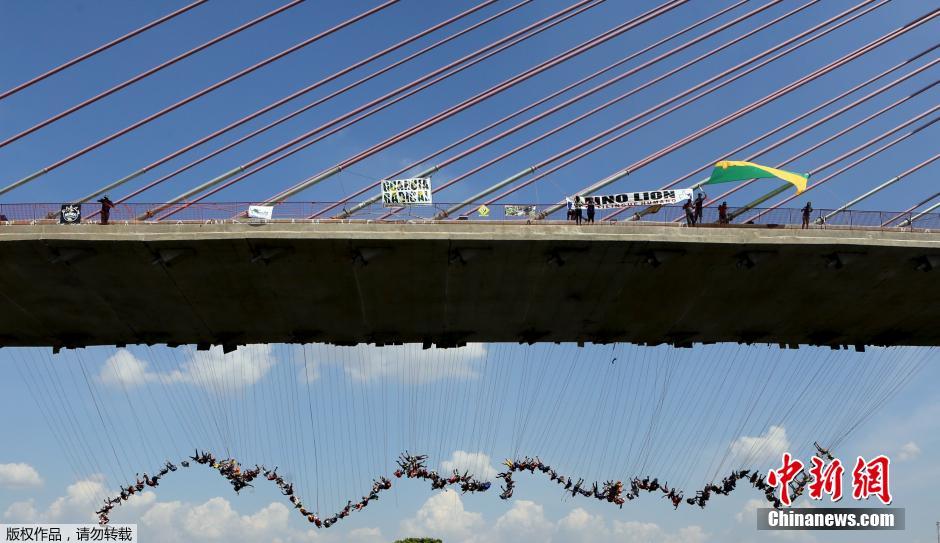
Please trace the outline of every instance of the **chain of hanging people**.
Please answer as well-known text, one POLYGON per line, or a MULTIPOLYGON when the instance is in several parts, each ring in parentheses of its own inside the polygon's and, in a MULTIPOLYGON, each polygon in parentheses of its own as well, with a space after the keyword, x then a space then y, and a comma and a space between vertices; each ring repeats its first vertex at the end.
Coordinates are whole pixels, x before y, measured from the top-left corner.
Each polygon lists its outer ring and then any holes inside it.
MULTIPOLYGON (((514 473, 542 473, 574 497, 592 498, 622 507, 626 502, 639 498, 642 493, 659 494, 677 509, 683 502, 704 508, 713 495, 730 495, 742 480, 761 491, 770 505, 777 510, 783 506, 783 501, 777 494, 776 487, 768 484, 765 477, 756 470, 734 471, 718 483, 709 483, 692 497, 684 498, 685 492, 649 476, 642 479, 634 477, 629 482, 629 491, 622 481, 608 480, 601 485, 597 481, 587 486, 583 478, 575 479, 560 473, 538 458, 525 457, 520 460, 507 459, 503 463, 507 470, 495 476, 503 481, 500 498, 506 500, 512 498, 515 488, 514 473)), ((237 494, 263 475, 264 479, 276 485, 303 518, 318 528, 329 528, 353 513, 364 509, 371 502, 379 499, 379 494, 392 488, 392 481, 383 475, 375 479, 369 493, 354 503, 351 499, 339 512, 325 518, 309 510, 295 491, 293 484, 277 473, 277 468, 269 469, 259 464, 245 470, 235 458, 218 459, 210 452, 198 452, 180 463, 180 467, 189 468, 194 463, 207 466, 216 471, 230 483, 237 494)), ((412 455, 406 451, 399 456, 394 477, 430 481, 432 491, 454 486, 464 493, 486 492, 492 487, 490 482, 478 480, 474 475, 454 469, 450 475, 444 477, 436 471, 427 469, 427 455, 412 455)), ((180 468, 168 460, 156 475, 140 474, 135 482, 122 488, 117 496, 105 498, 104 504, 96 513, 101 525, 109 524, 111 511, 149 487, 157 487, 162 479, 180 468)), ((791 502, 801 496, 811 479, 804 470, 793 481, 785 486, 791 502)), ((819 454, 829 460, 834 459, 830 451, 814 444, 819 454)))

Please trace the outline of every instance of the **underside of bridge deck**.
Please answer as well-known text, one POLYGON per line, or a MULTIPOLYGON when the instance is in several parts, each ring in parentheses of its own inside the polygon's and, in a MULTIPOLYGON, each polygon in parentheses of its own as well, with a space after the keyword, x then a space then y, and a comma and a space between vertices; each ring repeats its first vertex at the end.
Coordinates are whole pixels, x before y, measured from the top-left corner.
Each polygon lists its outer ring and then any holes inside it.
POLYGON ((268 223, 255 225, 229 224, 14 226, 0 228, 0 345, 71 347, 110 344, 158 343, 236 346, 247 343, 323 341, 340 344, 415 342, 449 347, 471 342, 627 342, 687 346, 697 342, 741 342, 795 345, 940 345, 940 233, 750 228, 682 228, 664 225, 460 224, 268 223))

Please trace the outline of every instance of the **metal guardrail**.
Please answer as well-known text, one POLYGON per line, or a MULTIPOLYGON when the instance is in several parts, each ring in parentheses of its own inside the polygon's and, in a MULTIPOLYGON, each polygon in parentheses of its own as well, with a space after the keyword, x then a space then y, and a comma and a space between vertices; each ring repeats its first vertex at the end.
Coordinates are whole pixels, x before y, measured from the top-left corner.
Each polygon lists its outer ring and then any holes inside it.
MULTIPOLYGON (((228 222, 255 222, 245 216, 250 202, 231 202, 227 203, 201 203, 172 206, 166 210, 148 217, 147 212, 164 204, 140 203, 119 204, 111 210, 110 219, 111 224, 146 224, 228 222), (176 212, 162 219, 168 211, 176 212)), ((882 229, 887 230, 927 230, 940 229, 940 213, 932 213, 919 216, 917 212, 898 212, 846 210, 824 220, 833 210, 819 209, 811 212, 810 228, 882 229)), ((58 224, 61 204, 11 203, 0 205, 0 226, 11 226, 27 224, 58 224)), ((750 209, 738 215, 738 209, 729 207, 729 216, 735 217, 728 226, 799 227, 802 222, 802 211, 796 208, 750 209)), ((343 222, 390 222, 429 221, 452 204, 438 203, 431 206, 418 206, 401 209, 396 213, 386 217, 391 209, 377 205, 369 206, 343 222)), ((313 218, 333 202, 286 202, 275 206, 273 222, 342 222, 331 217, 343 211, 341 205, 319 217, 313 218)), ((637 217, 633 210, 628 209, 610 221, 601 220, 611 211, 598 209, 595 216, 596 224, 645 224, 686 225, 682 206, 662 206, 656 212, 637 217)), ((476 222, 484 221, 517 222, 521 224, 540 222, 533 216, 506 216, 505 205, 491 205, 488 216, 483 216, 473 207, 466 208, 464 216, 453 216, 443 221, 465 220, 476 222)), ((83 223, 99 223, 99 204, 83 204, 83 223)), ((704 208, 700 226, 718 225, 717 207, 704 208)), ((553 221, 567 220, 565 208, 544 218, 553 221)), ((510 204, 518 207, 531 205, 543 210, 553 204, 510 204)), ((645 208, 636 207, 636 213, 645 208)))

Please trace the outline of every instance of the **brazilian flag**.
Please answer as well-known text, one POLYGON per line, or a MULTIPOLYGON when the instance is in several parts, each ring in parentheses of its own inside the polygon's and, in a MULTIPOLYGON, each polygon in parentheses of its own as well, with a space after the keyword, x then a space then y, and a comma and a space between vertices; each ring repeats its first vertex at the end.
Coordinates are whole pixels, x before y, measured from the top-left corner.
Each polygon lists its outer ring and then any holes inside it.
POLYGON ((743 181, 751 179, 772 178, 778 178, 794 185, 798 194, 805 191, 809 174, 801 174, 769 167, 749 162, 739 161, 719 161, 713 170, 709 179, 705 184, 713 184, 743 181))

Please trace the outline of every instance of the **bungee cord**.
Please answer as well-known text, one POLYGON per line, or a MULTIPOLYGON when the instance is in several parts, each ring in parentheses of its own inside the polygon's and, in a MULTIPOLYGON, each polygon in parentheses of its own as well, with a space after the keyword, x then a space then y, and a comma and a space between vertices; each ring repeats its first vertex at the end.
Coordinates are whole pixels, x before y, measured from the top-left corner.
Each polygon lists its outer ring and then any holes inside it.
MULTIPOLYGON (((528 347, 493 345, 468 378, 466 360, 460 349, 443 350, 419 363, 420 347, 370 360, 370 349, 282 347, 281 359, 255 391, 245 388, 246 375, 275 354, 266 347, 243 354, 237 364, 219 350, 208 354, 176 349, 145 349, 157 355, 137 369, 109 364, 117 377, 139 376, 149 385, 109 381, 78 351, 37 362, 37 350, 12 350, 22 372, 57 377, 80 371, 76 381, 89 389, 35 391, 35 397, 70 451, 69 456, 83 474, 105 473, 119 481, 132 481, 134 462, 160 467, 160 459, 186 458, 180 448, 220 451, 209 464, 240 491, 250 489, 262 475, 243 480, 226 475, 250 473, 260 466, 282 466, 275 471, 311 515, 334 510, 338 521, 346 503, 354 513, 360 500, 346 501, 374 474, 398 475, 388 472, 384 426, 399 436, 391 450, 420 450, 443 460, 447 450, 492 451, 499 445, 521 468, 509 470, 510 478, 530 469, 520 451, 540 450, 556 460, 548 470, 582 475, 570 480, 567 496, 580 479, 602 481, 605 474, 657 474, 675 494, 657 489, 652 492, 671 499, 680 495, 684 505, 699 505, 700 495, 722 495, 709 485, 725 488, 722 474, 765 467, 773 440, 759 441, 742 450, 726 448, 741 436, 765 434, 770 426, 787 426, 789 443, 834 443, 850 428, 857 428, 900 390, 932 355, 908 349, 874 349, 870 355, 812 348, 806 355, 776 348, 758 364, 749 356, 755 347, 720 345, 693 350, 614 345, 580 348, 551 345, 528 347), (399 383, 375 390, 384 380, 361 381, 362 372, 382 367, 399 383), (840 384, 844 387, 836 400, 812 401, 813 396, 840 384), (785 388, 769 385, 791 374, 803 376, 785 388), (731 404, 740 406, 732 417, 720 416, 731 404), (167 364, 166 356, 198 358, 167 364), (107 436, 115 436, 116 457, 109 448, 107 436), (825 421, 813 415, 814 410, 829 410, 825 421), (258 466, 231 460, 256 457, 258 466), (689 480, 692 473, 700 474, 708 484, 689 480), (702 489, 695 495, 678 492, 690 488, 702 489), (323 383, 307 379, 315 371, 323 383), (666 446, 677 454, 658 454, 666 446), (191 374, 186 386, 178 379, 191 374), (162 419, 152 409, 164 409, 162 419), (128 439, 144 431, 143 439, 128 439)), ((482 491, 485 480, 497 482, 485 456, 482 464, 443 462, 432 471, 424 458, 413 477, 403 468, 401 478, 424 478, 435 489, 456 470, 458 475, 476 474, 474 491, 482 491)), ((165 481, 163 468, 138 477, 144 489, 165 481)), ((631 480, 620 476, 623 498, 632 490, 631 480)), ((642 479, 633 479, 641 490, 634 497, 648 493, 642 479)), ((606 502, 605 486, 598 483, 597 491, 606 502)), ((109 485, 88 489, 101 494, 109 485)), ((592 484, 581 484, 579 488, 593 491, 592 484)))
MULTIPOLYGON (((256 118, 376 60, 480 10, 497 0, 486 0, 469 9, 354 63, 316 82, 290 94, 187 145, 83 197, 80 201, 87 202, 100 195, 115 189, 160 166, 256 118)), ((148 184, 117 200, 119 204, 196 166, 323 103, 383 74, 465 34, 524 6, 534 0, 524 0, 469 27, 440 40, 431 45, 411 54, 352 83, 253 131, 148 184)))
POLYGON ((149 30, 158 26, 209 1, 207 0, 195 0, 195 1, 144 25, 128 33, 74 58, 31 79, 0 93, 0 101, 30 87, 64 70, 111 48, 149 30))
MULTIPOLYGON (((609 480, 600 485, 596 481, 587 487, 583 478, 575 479, 561 474, 538 458, 526 457, 520 460, 507 459, 504 463, 507 469, 496 476, 503 481, 500 498, 506 500, 512 498, 515 488, 513 473, 538 470, 573 496, 592 498, 622 507, 626 502, 639 498, 642 492, 653 493, 660 492, 676 509, 684 503, 704 508, 713 494, 727 496, 735 490, 739 481, 745 480, 763 493, 767 501, 777 510, 783 506, 781 499, 775 495, 776 487, 768 484, 758 471, 742 470, 733 472, 718 484, 709 483, 693 497, 684 498, 684 492, 648 476, 642 479, 635 477, 629 481, 630 490, 625 492, 625 485, 620 481, 609 480)), ((209 466, 229 482, 236 494, 248 487, 261 476, 275 485, 304 519, 318 528, 329 528, 355 512, 362 511, 371 502, 379 499, 379 494, 392 488, 392 481, 383 475, 374 479, 370 492, 357 501, 348 500, 345 506, 332 516, 321 518, 317 512, 309 510, 295 491, 294 484, 277 473, 277 468, 269 469, 260 464, 245 470, 235 458, 218 459, 210 452, 197 451, 193 456, 179 462, 179 466, 168 460, 155 475, 138 474, 135 482, 121 487, 119 495, 105 498, 102 507, 96 511, 100 525, 108 525, 112 510, 148 488, 156 488, 164 478, 182 468, 189 468, 193 463, 209 466)), ((432 490, 443 490, 451 486, 459 488, 462 493, 487 492, 493 483, 478 480, 467 471, 454 470, 448 477, 426 467, 427 455, 411 455, 406 451, 400 455, 394 477, 429 481, 432 490)), ((810 479, 804 471, 801 477, 786 488, 791 502, 801 496, 810 479)), ((831 461, 832 457, 829 451, 816 444, 819 453, 831 461)))
POLYGON ((200 52, 208 48, 259 24, 304 2, 306 0, 293 0, 278 8, 249 21, 183 53, 163 62, 87 99, 0 141, 0 148, 2 148, 105 98, 200 52))
MULTIPOLYGON (((139 474, 135 482, 121 488, 117 496, 105 498, 103 506, 96 512, 101 525, 109 524, 111 511, 148 487, 153 488, 159 486, 160 480, 181 468, 189 468, 193 463, 209 466, 229 482, 236 494, 248 487, 260 476, 276 485, 305 520, 319 528, 329 528, 352 513, 364 509, 372 501, 379 500, 379 493, 391 489, 392 481, 384 476, 375 479, 369 493, 356 502, 350 501, 337 513, 329 517, 321 518, 316 512, 308 510, 296 493, 293 484, 277 473, 277 468, 269 469, 259 465, 244 470, 235 458, 218 459, 210 452, 201 452, 197 450, 195 455, 179 462, 179 467, 168 460, 155 475, 139 474)), ((454 470, 451 475, 446 477, 426 468, 426 456, 414 456, 404 452, 397 461, 399 468, 393 475, 397 478, 419 479, 429 481, 433 490, 441 490, 454 485, 464 493, 486 492, 492 483, 478 481, 470 473, 454 470)))
POLYGON ((239 71, 205 88, 119 130, 57 161, 52 163, 33 173, 16 181, 0 190, 0 195, 5 194, 21 186, 33 181, 54 170, 169 113, 245 76, 333 34, 399 2, 401 0, 386 0, 383 3, 356 15, 261 61, 239 71))

